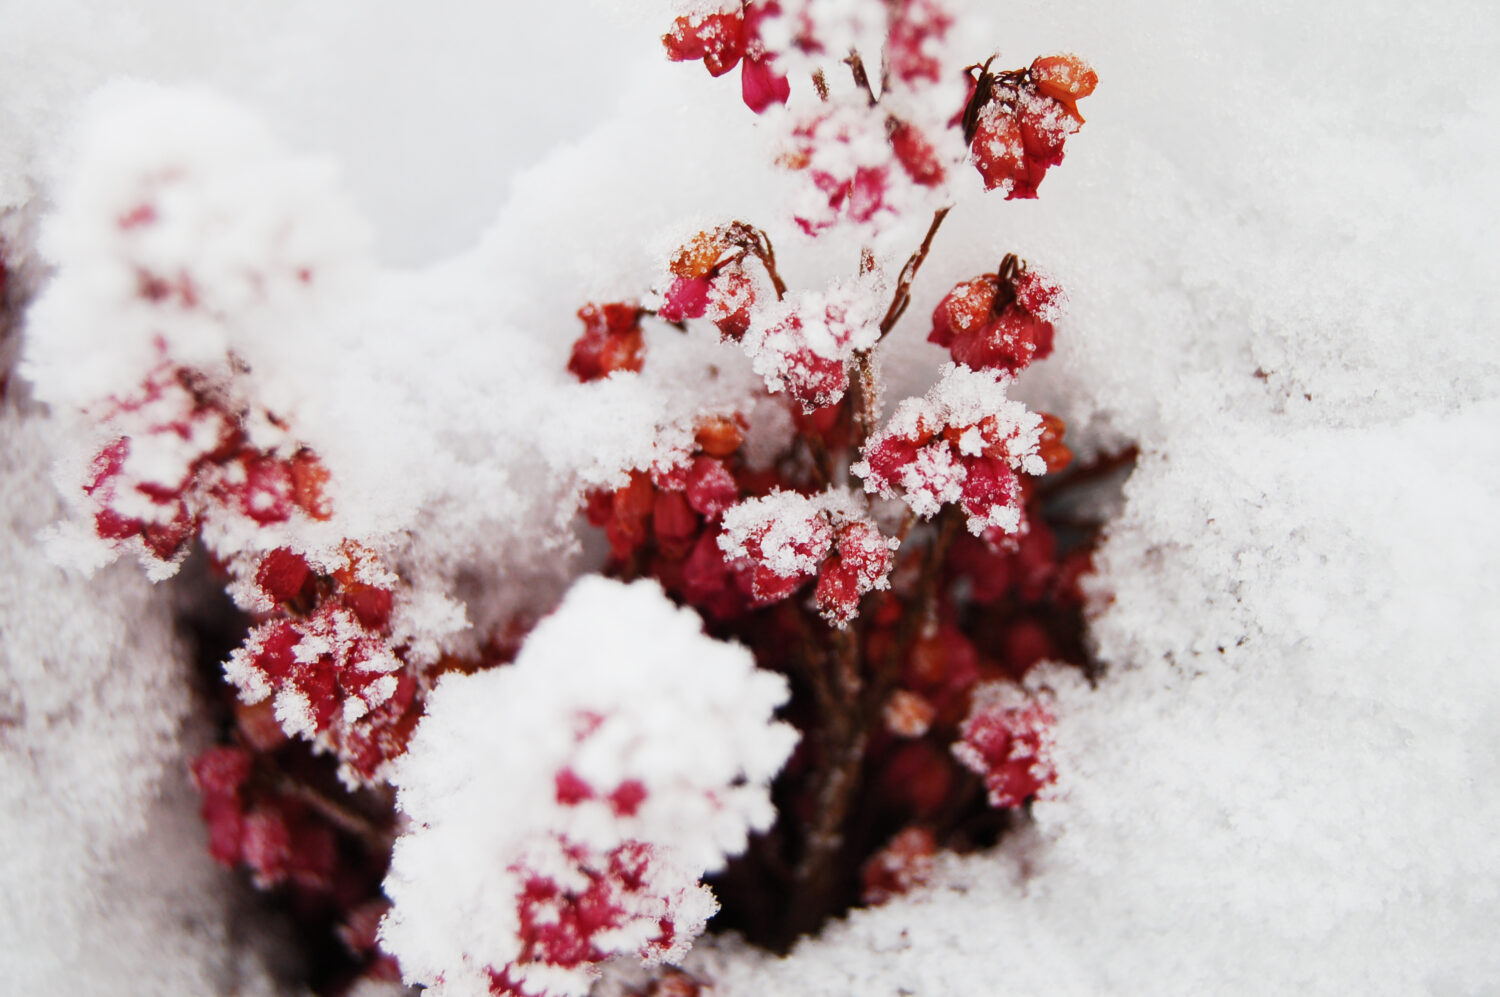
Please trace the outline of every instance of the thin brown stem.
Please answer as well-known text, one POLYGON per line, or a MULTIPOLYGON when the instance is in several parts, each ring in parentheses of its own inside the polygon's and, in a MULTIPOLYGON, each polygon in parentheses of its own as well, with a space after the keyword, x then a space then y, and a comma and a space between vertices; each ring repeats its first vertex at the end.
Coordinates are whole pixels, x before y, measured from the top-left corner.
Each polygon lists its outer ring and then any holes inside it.
POLYGON ((853 358, 853 378, 851 384, 851 401, 854 424, 854 434, 851 449, 856 453, 861 451, 869 437, 874 432, 878 418, 878 391, 871 351, 857 351, 853 358))
POLYGON ((856 86, 864 91, 871 106, 877 105, 878 100, 874 93, 865 67, 862 59, 857 52, 851 51, 849 55, 843 60, 850 68, 856 86))
POLYGON ((903 549, 907 538, 917 519, 916 514, 908 507, 897 530, 896 537, 899 545, 898 550, 903 549))
POLYGON ((276 789, 303 802, 338 829, 365 842, 376 855, 390 850, 395 838, 393 831, 379 827, 368 818, 326 796, 312 787, 286 776, 276 779, 276 789))
POLYGON ((1084 465, 1070 469, 1066 473, 1044 477, 1036 486, 1037 494, 1044 498, 1049 498, 1060 493, 1095 482, 1133 464, 1139 456, 1139 449, 1133 445, 1115 453, 1101 455, 1084 465))
POLYGON ((935 212, 933 219, 922 242, 909 258, 901 270, 891 304, 880 325, 880 331, 882 339, 893 329, 910 304, 911 287, 920 268, 928 255, 935 235, 950 211, 952 207, 943 207, 935 212))
POLYGON ((793 907, 788 913, 789 939, 812 930, 835 905, 841 869, 837 860, 845 845, 845 825, 859 784, 867 740, 863 699, 864 681, 860 673, 861 634, 857 628, 833 630, 825 664, 834 695, 821 714, 818 735, 820 762, 813 798, 814 817, 807 829, 800 857, 793 870, 793 907))
POLYGON ((823 439, 811 433, 803 435, 809 451, 813 459, 813 469, 819 479, 818 484, 825 488, 831 486, 835 481, 834 461, 823 439))
POLYGON ((740 250, 740 256, 731 258, 741 259, 747 254, 756 256, 765 268, 777 295, 778 301, 784 298, 787 288, 777 269, 774 250, 770 238, 765 232, 746 223, 736 221, 720 230, 729 243, 740 250))
POLYGON ((823 71, 820 67, 812 72, 812 79, 815 89, 819 96, 820 100, 826 103, 829 99, 830 93, 826 78, 823 71))
POLYGON ((924 563, 917 590, 917 603, 922 631, 930 631, 936 624, 940 577, 945 560, 963 522, 963 513, 957 506, 949 506, 943 510, 940 519, 938 533, 924 563))

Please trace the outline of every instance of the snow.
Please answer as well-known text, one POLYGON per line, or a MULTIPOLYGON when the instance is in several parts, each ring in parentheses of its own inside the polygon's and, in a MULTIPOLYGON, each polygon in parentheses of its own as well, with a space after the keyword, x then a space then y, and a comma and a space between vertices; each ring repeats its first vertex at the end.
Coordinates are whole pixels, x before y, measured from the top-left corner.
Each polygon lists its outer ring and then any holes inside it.
POLYGON ((61 513, 62 504, 45 482, 45 462, 64 435, 52 420, 9 410, 0 415, 0 476, 7 482, 35 481, 40 487, 0 489, 0 699, 0 821, 7 830, 0 861, 0 964, 16 992, 108 995, 128 986, 171 997, 233 992, 268 996, 277 990, 242 911, 246 901, 210 859, 186 774, 188 746, 178 742, 192 690, 185 648, 173 632, 170 608, 132 566, 121 565, 86 582, 52 565, 36 534, 61 513))
MULTIPOLYGON (((1108 668, 1097 689, 1054 675, 1058 797, 1035 805, 1033 825, 989 855, 941 859, 931 888, 834 925, 783 963, 723 941, 693 950, 720 993, 1481 993, 1497 986, 1500 712, 1495 666, 1500 352, 1495 346, 1500 90, 1491 71, 1500 17, 1469 3, 1153 3, 978 7, 960 32, 1018 66, 1038 52, 1080 51, 1101 74, 1083 127, 1033 203, 987 201, 966 173, 902 325, 882 347, 887 398, 923 395, 941 362, 924 322, 943 293, 1014 250, 1058 278, 1069 294, 1053 357, 1025 373, 1011 395, 1064 418, 1079 459, 1135 442, 1143 454, 1100 560, 1091 633, 1108 668)), ((26 330, 36 388, 58 411, 6 416, 4 502, 15 523, 1 574, 5 704, 26 703, 23 723, 5 729, 6 895, 38 900, 8 907, 0 959, 21 988, 105 993, 122 978, 153 992, 224 993, 236 955, 207 860, 189 869, 193 800, 151 787, 183 777, 177 727, 189 710, 165 600, 125 564, 84 581, 49 568, 32 539, 59 514, 46 467, 76 485, 89 447, 62 404, 138 385, 149 323, 137 309, 98 306, 124 289, 109 225, 136 189, 115 188, 122 165, 182 159, 194 219, 252 204, 259 219, 338 210, 315 252, 352 276, 328 301, 292 307, 234 344, 257 355, 245 392, 268 410, 296 412, 296 432, 334 468, 335 532, 372 541, 427 602, 404 632, 424 635, 430 656, 556 600, 587 558, 566 534, 579 491, 686 452, 696 416, 740 409, 760 379, 735 346, 652 326, 645 373, 575 386, 563 370, 581 303, 643 295, 682 235, 738 216, 767 228, 796 290, 848 271, 861 246, 835 230, 809 244, 780 210, 797 180, 772 168, 776 129, 751 132, 735 79, 709 81, 700 66, 658 64, 668 5, 541 5, 520 14, 441 4, 415 24, 401 5, 266 3, 232 17, 165 0, 131 7, 76 0, 7 13, 0 177, 7 259, 53 290, 26 330), (130 75, 226 93, 232 101, 115 83, 78 117, 96 84, 130 75), (42 246, 51 277, 26 233, 52 208, 42 246), (128 118, 157 99, 195 111, 128 118), (64 178, 97 168, 80 197, 64 178), (73 280, 108 296, 62 294, 73 280)), ((230 329, 186 318, 162 326, 188 357, 221 365, 230 329)), ((925 231, 926 218, 869 239, 891 273, 925 231)), ((268 234, 231 226, 222 262, 268 234)), ((149 247, 150 259, 198 262, 180 243, 149 247)))
POLYGON ((944 860, 930 889, 893 905, 854 914, 781 962, 735 949, 694 954, 721 994, 958 993, 977 985, 1012 994, 1365 993, 1483 993, 1500 977, 1494 934, 1500 856, 1492 837, 1500 802, 1490 787, 1499 763, 1495 546, 1474 541, 1500 490, 1494 402, 1456 418, 1425 415, 1362 431, 1306 429, 1273 441, 1250 426, 1180 441, 1170 458, 1149 458, 1132 479, 1095 588, 1103 607, 1092 631, 1111 670, 1096 689, 1063 670, 1045 678, 1055 695, 1057 796, 1034 805, 1035 825, 990 855, 944 860), (1391 453, 1429 453, 1423 474, 1391 474, 1391 453), (1130 587, 1107 584, 1128 570, 1130 587))

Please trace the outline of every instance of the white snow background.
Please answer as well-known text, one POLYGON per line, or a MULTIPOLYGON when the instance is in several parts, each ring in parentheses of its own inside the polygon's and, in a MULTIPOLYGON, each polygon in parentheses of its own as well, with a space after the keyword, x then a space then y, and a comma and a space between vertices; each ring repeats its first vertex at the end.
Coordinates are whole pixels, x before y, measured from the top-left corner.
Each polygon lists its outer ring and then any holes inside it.
MULTIPOLYGON (((705 940, 692 958, 724 994, 1500 993, 1500 348, 1496 344, 1500 151, 1500 7, 1472 2, 1155 3, 973 4, 972 54, 1019 66, 1041 51, 1076 50, 1095 64, 1102 83, 1081 108, 1089 120, 1033 203, 966 198, 942 231, 886 360, 892 400, 925 389, 939 358, 921 322, 944 290, 1015 250, 1056 276, 1070 295, 1054 356, 1027 375, 1021 394, 1064 417, 1084 453, 1134 442, 1143 450, 1100 560, 1092 635, 1109 672, 1096 690, 1057 674, 1060 798, 1035 806, 1035 825, 991 854, 948 862, 932 890, 849 918, 781 960, 705 940)), ((742 216, 771 230, 792 282, 810 287, 849 267, 848 246, 799 243, 777 210, 788 188, 737 95, 737 79, 664 62, 656 39, 671 18, 664 4, 244 3, 7 0, 0 10, 0 231, 32 290, 44 293, 50 273, 33 240, 79 157, 78 118, 95 87, 125 78, 211 90, 258 116, 291 154, 330 158, 375 235, 364 304, 347 308, 305 356, 267 351, 266 379, 337 472, 363 529, 411 536, 402 567, 412 578, 465 595, 476 624, 526 608, 513 589, 556 595, 578 566, 557 540, 557 498, 650 452, 649 426, 699 405, 672 377, 724 358, 726 398, 754 380, 712 349, 651 343, 640 383, 585 393, 563 371, 579 304, 643 290, 676 240, 705 224, 742 216)), ((227 886, 200 846, 185 761, 197 741, 167 590, 124 562, 87 579, 49 564, 37 533, 63 513, 46 468, 77 445, 65 411, 9 401, 0 422, 0 829, 0 980, 17 994, 203 994, 274 991, 227 886)), ((921 231, 891 232, 881 252, 901 258, 921 231)), ((67 394, 56 374, 37 393, 67 394)))

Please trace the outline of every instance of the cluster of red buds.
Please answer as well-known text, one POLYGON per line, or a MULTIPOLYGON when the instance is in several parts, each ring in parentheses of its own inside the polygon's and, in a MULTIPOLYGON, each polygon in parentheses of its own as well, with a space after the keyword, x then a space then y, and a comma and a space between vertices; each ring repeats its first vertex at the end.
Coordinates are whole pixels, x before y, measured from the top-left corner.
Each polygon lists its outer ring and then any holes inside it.
POLYGON ((712 76, 719 77, 742 64, 742 94, 745 104, 758 115, 774 104, 785 104, 790 94, 790 85, 785 75, 776 72, 761 35, 762 21, 780 13, 776 0, 729 0, 720 11, 679 16, 662 40, 671 61, 702 61, 712 76))
POLYGON ((765 297, 767 289, 746 265, 750 258, 758 260, 772 291, 779 300, 786 292, 776 268, 774 251, 765 233, 739 222, 699 233, 676 251, 669 262, 669 282, 655 314, 663 320, 680 324, 690 319, 707 318, 714 323, 724 339, 739 341, 749 329, 751 309, 757 301, 765 297))
POLYGON ((118 435, 96 453, 84 491, 92 504, 95 531, 100 538, 119 544, 139 544, 139 549, 161 562, 179 561, 207 516, 248 522, 251 528, 271 526, 299 517, 327 519, 328 507, 324 491, 328 474, 316 456, 303 447, 286 456, 250 444, 242 419, 200 373, 162 360, 133 397, 112 400, 98 416, 118 435))
POLYGON ((1018 472, 1038 476, 1049 470, 1040 450, 1043 423, 1041 417, 1005 396, 1006 378, 996 373, 948 365, 939 383, 923 398, 903 400, 885 429, 870 439, 862 460, 853 467, 869 491, 891 498, 900 497, 916 515, 930 519, 946 505, 959 503, 968 517, 969 531, 978 535, 988 526, 1014 533, 1020 529, 1022 496, 1018 472))
POLYGON ((573 346, 567 369, 583 383, 597 380, 617 371, 640 371, 643 360, 643 334, 639 323, 642 312, 638 307, 627 303, 591 304, 579 309, 578 315, 586 330, 573 346))
POLYGON ((399 982, 400 970, 393 958, 379 951, 376 939, 377 926, 389 905, 378 892, 390 845, 354 811, 341 809, 286 775, 275 756, 235 744, 208 748, 192 762, 192 779, 201 799, 200 812, 208 832, 210 855, 224 866, 246 868, 258 889, 282 891, 298 910, 334 920, 334 934, 344 949, 346 978, 399 982))
POLYGON ((846 627, 858 611, 860 600, 868 593, 890 587, 887 578, 892 566, 892 550, 900 544, 882 534, 856 495, 841 488, 810 497, 777 489, 766 496, 741 502, 727 512, 720 546, 732 560, 751 565, 752 591, 758 603, 767 604, 786 599, 816 576, 814 604, 825 620, 834 626, 846 627))
POLYGON ((319 522, 329 520, 328 471, 309 449, 293 446, 288 457, 250 443, 246 413, 229 407, 226 394, 199 372, 164 361, 150 373, 137 397, 113 401, 103 417, 119 435, 98 452, 83 490, 92 504, 95 533, 116 544, 135 544, 151 558, 171 564, 184 558, 194 537, 203 534, 224 568, 240 578, 236 588, 242 603, 264 617, 225 667, 248 705, 273 696, 276 716, 284 728, 336 752, 351 782, 370 782, 384 763, 399 753, 414 720, 415 677, 389 639, 396 576, 381 566, 371 552, 347 541, 339 551, 314 557, 286 546, 260 547, 296 520, 319 522))
POLYGON ((841 401, 849 387, 849 368, 856 355, 874 348, 881 336, 880 315, 871 305, 873 295, 864 282, 836 282, 823 291, 790 293, 781 301, 761 309, 742 343, 771 393, 785 391, 807 414, 841 401))
POLYGON ((254 629, 225 665, 226 676, 241 691, 241 702, 251 705, 270 699, 283 730, 332 749, 350 782, 372 782, 386 763, 400 754, 420 713, 415 704, 417 677, 389 641, 393 591, 399 580, 369 551, 348 543, 332 563, 315 572, 304 555, 279 547, 263 557, 255 573, 255 585, 275 605, 267 620, 254 629))
POLYGON ((1007 199, 1033 198, 1048 169, 1063 162, 1065 140, 1080 128, 1084 120, 1077 110, 1076 101, 1093 93, 1097 82, 1097 74, 1074 55, 1038 56, 1026 70, 992 73, 989 62, 971 68, 972 90, 962 117, 965 138, 987 189, 1001 191, 1007 199))
POLYGON ((990 805, 994 807, 1015 807, 1035 795, 1056 776, 1051 760, 1050 732, 1054 719, 1046 704, 1026 695, 1019 687, 1003 683, 979 685, 974 691, 972 710, 961 729, 961 739, 953 747, 954 755, 967 767, 983 777, 990 805))
POLYGON ((516 865, 510 871, 524 877, 524 885, 517 899, 517 936, 522 954, 513 965, 489 970, 490 993, 496 997, 528 997, 536 992, 536 985, 516 976, 523 966, 541 967, 543 972, 582 971, 621 952, 607 943, 649 932, 648 940, 625 951, 644 962, 656 962, 681 944, 672 918, 654 880, 651 848, 638 842, 625 843, 603 854, 560 840, 552 845, 558 852, 551 865, 568 870, 568 876, 550 877, 516 865))
POLYGON ((660 580, 667 590, 716 620, 743 615, 755 601, 750 575, 729 565, 719 545, 723 513, 746 495, 766 486, 765 477, 748 468, 740 451, 745 437, 741 419, 731 416, 714 416, 701 421, 696 428, 694 450, 686 461, 664 469, 632 472, 626 486, 611 490, 599 490, 589 493, 584 507, 589 523, 604 529, 611 547, 614 569, 631 576, 644 572, 660 580))
POLYGON ((929 341, 949 350, 954 361, 976 370, 990 368, 1016 374, 1036 360, 1046 359, 1052 353, 1054 331, 1051 319, 1056 318, 1062 290, 1034 270, 1028 269, 1013 253, 1006 256, 997 273, 988 273, 956 285, 935 309, 929 341))

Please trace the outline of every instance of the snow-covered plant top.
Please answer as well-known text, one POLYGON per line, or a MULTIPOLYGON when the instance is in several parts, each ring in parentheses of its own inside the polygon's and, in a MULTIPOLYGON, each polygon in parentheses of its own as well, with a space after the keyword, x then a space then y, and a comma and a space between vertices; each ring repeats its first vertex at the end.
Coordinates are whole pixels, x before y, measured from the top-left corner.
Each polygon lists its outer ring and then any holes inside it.
POLYGON ((875 902, 922 880, 902 864, 986 844, 1056 777, 1043 749, 1053 717, 1019 681, 1042 659, 1082 660, 1079 587, 1093 536, 1056 543, 1039 479, 1069 465, 1061 421, 1007 397, 1017 374, 1051 354, 1061 289, 1014 254, 952 289, 918 332, 953 356, 929 392, 901 400, 883 427, 885 348, 964 185, 1029 199, 1077 126, 1096 77, 1077 56, 1049 56, 1003 74, 963 53, 956 19, 933 0, 828 4, 753 0, 684 8, 662 38, 669 58, 742 73, 745 124, 767 132, 789 193, 761 223, 723 216, 599 295, 571 288, 558 308, 579 322, 568 342, 486 345, 484 328, 430 332, 413 293, 439 314, 476 307, 473 273, 428 276, 468 299, 398 288, 370 262, 367 234, 325 166, 287 154, 253 118, 211 97, 136 84, 106 91, 83 122, 71 175, 41 238, 57 272, 33 308, 23 368, 40 399, 73 412, 86 459, 62 468, 75 512, 50 538, 57 555, 90 568, 130 551, 155 579, 173 575, 200 546, 249 628, 224 665, 223 737, 192 765, 214 858, 287 895, 306 930, 339 938, 343 973, 320 989, 398 977, 444 994, 583 995, 607 964, 680 962, 717 908, 752 940, 781 949, 856 902, 875 902), (604 535, 593 576, 578 581, 551 614, 586 521, 604 535), (860 248, 810 266, 808 252, 840 239, 860 248))
POLYGON ((590 576, 575 585, 557 611, 534 629, 514 665, 471 675, 449 675, 429 694, 426 713, 392 779, 411 828, 396 844, 386 890, 394 905, 380 937, 410 978, 452 995, 487 994, 493 981, 526 993, 586 994, 602 960, 618 954, 678 961, 718 905, 699 880, 745 849, 748 832, 768 830, 775 816, 767 788, 798 737, 791 726, 771 719, 789 693, 784 677, 758 669, 748 650, 704 636, 696 613, 673 605, 654 582, 619 583, 590 576))

